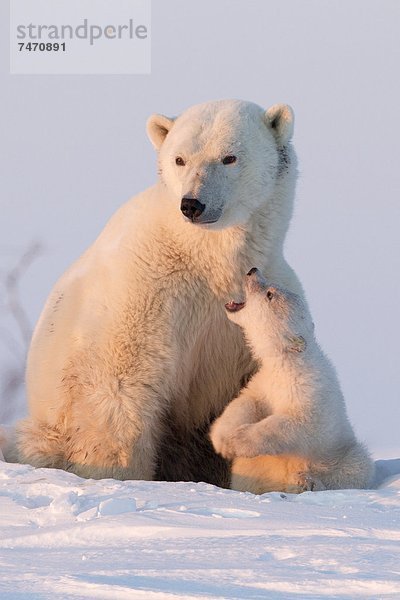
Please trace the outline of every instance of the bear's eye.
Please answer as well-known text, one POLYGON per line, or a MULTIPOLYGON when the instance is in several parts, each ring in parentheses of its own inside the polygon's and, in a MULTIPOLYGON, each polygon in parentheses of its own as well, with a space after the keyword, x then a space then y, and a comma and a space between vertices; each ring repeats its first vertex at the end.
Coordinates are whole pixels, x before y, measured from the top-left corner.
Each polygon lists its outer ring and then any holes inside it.
POLYGON ((272 299, 274 295, 272 291, 270 290, 268 290, 266 294, 266 295, 269 301, 270 300, 272 299))
POLYGON ((186 163, 185 162, 183 158, 179 156, 177 157, 176 157, 175 161, 176 165, 181 166, 185 166, 186 163))
POLYGON ((236 156, 232 155, 227 155, 222 159, 222 163, 225 165, 227 165, 235 163, 237 159, 236 156))

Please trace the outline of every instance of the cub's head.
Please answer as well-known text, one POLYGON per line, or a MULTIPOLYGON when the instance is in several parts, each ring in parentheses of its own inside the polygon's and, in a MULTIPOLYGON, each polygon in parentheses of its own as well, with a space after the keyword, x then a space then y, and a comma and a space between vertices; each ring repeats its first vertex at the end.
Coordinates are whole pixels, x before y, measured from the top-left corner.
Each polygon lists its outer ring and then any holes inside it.
POLYGON ((147 124, 149 138, 158 152, 160 176, 182 217, 200 227, 219 229, 235 225, 245 225, 251 216, 257 213, 273 194, 278 182, 287 177, 294 180, 296 168, 294 154, 290 146, 294 119, 292 109, 284 104, 275 105, 266 111, 253 103, 236 100, 222 100, 193 106, 176 119, 156 114, 150 117, 147 124))
POLYGON ((313 341, 313 332, 314 326, 305 305, 299 296, 289 291, 271 284, 264 279, 258 269, 254 268, 247 274, 244 287, 245 291, 245 300, 238 302, 232 301, 225 305, 229 319, 243 328, 246 337, 256 356, 261 360, 267 356, 290 352, 298 353, 305 350, 308 342, 313 341))

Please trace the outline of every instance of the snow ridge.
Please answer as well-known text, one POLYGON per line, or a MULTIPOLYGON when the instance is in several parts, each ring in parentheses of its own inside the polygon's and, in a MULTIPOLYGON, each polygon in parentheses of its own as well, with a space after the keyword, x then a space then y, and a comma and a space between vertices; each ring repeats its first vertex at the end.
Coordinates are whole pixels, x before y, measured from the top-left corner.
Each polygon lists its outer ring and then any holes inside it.
POLYGON ((120 599, 217 598, 235 599, 334 598, 399 598, 400 582, 400 460, 377 461, 377 489, 310 492, 299 495, 271 493, 260 496, 220 489, 207 484, 101 480, 85 480, 62 471, 0 462, 0 597, 21 599, 72 598, 120 599))

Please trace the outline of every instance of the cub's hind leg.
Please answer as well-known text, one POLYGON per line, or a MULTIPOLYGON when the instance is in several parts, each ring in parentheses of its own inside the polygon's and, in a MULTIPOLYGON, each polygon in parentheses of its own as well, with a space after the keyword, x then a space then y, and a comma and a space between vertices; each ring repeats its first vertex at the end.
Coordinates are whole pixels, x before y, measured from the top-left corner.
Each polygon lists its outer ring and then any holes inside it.
POLYGON ((262 455, 252 458, 238 458, 233 461, 232 470, 231 488, 240 491, 248 491, 257 494, 275 491, 291 493, 300 493, 306 491, 317 491, 325 488, 322 482, 311 473, 309 461, 301 457, 290 455, 262 455))

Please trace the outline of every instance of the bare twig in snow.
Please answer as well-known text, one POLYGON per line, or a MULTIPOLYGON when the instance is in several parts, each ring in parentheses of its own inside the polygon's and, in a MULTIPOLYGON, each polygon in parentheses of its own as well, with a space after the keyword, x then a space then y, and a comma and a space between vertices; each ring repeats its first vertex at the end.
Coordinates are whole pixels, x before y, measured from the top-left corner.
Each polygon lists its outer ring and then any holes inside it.
POLYGON ((5 285, 8 298, 7 305, 19 329, 24 344, 27 350, 29 345, 32 333, 31 326, 25 310, 20 300, 19 293, 19 283, 24 274, 33 262, 42 251, 42 244, 35 242, 30 245, 17 264, 6 276, 5 285))
POLYGON ((1 374, 0 391, 0 422, 10 422, 20 415, 25 403, 23 395, 23 388, 26 357, 30 342, 32 330, 28 316, 21 299, 19 285, 24 275, 34 261, 42 251, 42 244, 35 242, 30 245, 14 267, 0 279, 3 279, 4 299, 1 309, 6 315, 10 313, 17 327, 10 331, 5 327, 0 328, 0 340, 14 357, 14 363, 3 367, 1 374))

